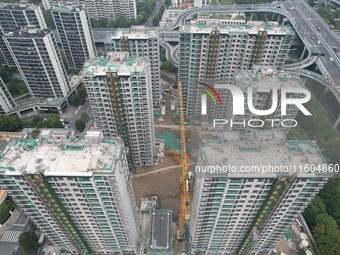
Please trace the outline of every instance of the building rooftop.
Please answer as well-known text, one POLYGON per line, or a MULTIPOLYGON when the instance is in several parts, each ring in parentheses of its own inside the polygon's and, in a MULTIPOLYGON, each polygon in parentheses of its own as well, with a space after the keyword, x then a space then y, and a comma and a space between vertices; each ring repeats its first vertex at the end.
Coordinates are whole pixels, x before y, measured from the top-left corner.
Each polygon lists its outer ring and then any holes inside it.
POLYGON ((180 32, 193 33, 211 33, 212 30, 219 30, 221 35, 222 34, 236 33, 257 35, 261 31, 265 31, 271 35, 294 35, 294 32, 288 26, 284 26, 280 25, 276 22, 270 22, 266 23, 261 21, 250 21, 246 24, 237 25, 229 24, 224 24, 223 20, 198 20, 196 21, 191 21, 191 23, 183 24, 180 27, 180 32))
POLYGON ((170 229, 171 215, 171 211, 167 210, 156 210, 152 212, 151 225, 152 223, 151 239, 151 243, 150 247, 152 251, 161 251, 165 252, 161 254, 167 254, 166 251, 170 251, 171 247, 170 246, 170 229))
POLYGON ((104 75, 108 72, 116 72, 120 75, 141 74, 145 73, 145 69, 148 64, 147 58, 129 58, 127 52, 114 52, 116 53, 110 52, 112 53, 107 53, 106 57, 98 57, 85 62, 82 72, 85 75, 104 75))
MULTIPOLYGON (((221 132, 219 138, 215 140, 202 140, 200 148, 200 155, 202 160, 198 164, 199 167, 208 166, 220 167, 227 166, 234 166, 238 170, 246 166, 252 167, 273 166, 289 166, 288 175, 294 174, 294 166, 296 166, 296 173, 305 173, 303 166, 300 170, 299 166, 309 165, 313 164, 317 166, 327 163, 315 141, 286 140, 285 136, 282 132, 270 130, 253 131, 247 138, 240 138, 238 132, 221 132)), ((258 175, 265 172, 256 172, 258 175)), ((281 171, 275 174, 283 173, 281 171)))
POLYGON ((199 20, 220 20, 224 25, 226 22, 230 22, 231 23, 237 21, 237 22, 245 24, 246 22, 246 18, 245 13, 229 13, 225 14, 221 13, 200 13, 199 16, 199 20))
POLYGON ((11 31, 12 32, 5 33, 5 36, 9 38, 11 37, 18 38, 18 37, 23 38, 42 38, 49 34, 52 34, 52 32, 46 29, 36 29, 35 26, 32 26, 30 25, 25 28, 16 28, 11 31))
POLYGON ((96 171, 110 171, 114 165, 115 160, 119 159, 123 148, 119 140, 103 141, 101 131, 91 131, 84 136, 84 140, 73 137, 73 130, 63 129, 44 129, 37 140, 25 140, 13 139, 9 140, 7 147, 2 153, 0 157, 0 168, 6 168, 11 171, 17 171, 24 170, 29 174, 33 174, 39 172, 49 175, 84 173, 96 171))
POLYGON ((144 26, 131 26, 131 28, 120 28, 113 32, 108 34, 105 40, 105 43, 110 43, 114 41, 115 40, 119 40, 123 37, 127 37, 130 39, 143 39, 158 38, 158 29, 154 28, 148 28, 144 26))
MULTIPOLYGON (((297 75, 292 74, 281 71, 277 71, 275 67, 263 66, 254 66, 251 71, 240 71, 235 73, 234 79, 237 86, 243 88, 251 87, 255 88, 264 92, 270 92, 273 87, 281 88, 282 87, 304 87, 304 83, 302 79, 297 75)), ((218 85, 215 86, 219 87, 218 85)))
POLYGON ((83 10, 85 10, 85 6, 83 5, 67 4, 68 5, 64 4, 65 5, 53 6, 53 7, 52 11, 59 12, 67 12, 65 13, 74 12, 79 12, 83 10))
POLYGON ((39 6, 33 5, 35 4, 23 3, 0 3, 0 10, 19 10, 34 9, 38 7, 39 6))

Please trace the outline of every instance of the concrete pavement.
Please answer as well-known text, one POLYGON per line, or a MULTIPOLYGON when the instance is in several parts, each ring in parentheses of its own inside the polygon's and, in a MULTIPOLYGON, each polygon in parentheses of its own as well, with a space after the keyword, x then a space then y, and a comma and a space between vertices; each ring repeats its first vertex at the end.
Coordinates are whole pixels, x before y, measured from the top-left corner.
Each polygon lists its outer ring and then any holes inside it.
POLYGON ((0 236, 4 234, 8 229, 10 229, 19 216, 20 215, 20 211, 17 209, 16 208, 11 216, 4 225, 0 227, 0 236))

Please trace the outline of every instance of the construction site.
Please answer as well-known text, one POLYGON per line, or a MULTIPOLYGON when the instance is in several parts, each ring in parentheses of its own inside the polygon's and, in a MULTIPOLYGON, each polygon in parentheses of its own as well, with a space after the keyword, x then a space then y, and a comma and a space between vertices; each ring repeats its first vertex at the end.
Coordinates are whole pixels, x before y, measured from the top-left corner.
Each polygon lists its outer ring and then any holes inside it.
POLYGON ((190 121, 184 118, 183 109, 181 105, 177 105, 177 97, 181 98, 181 87, 178 91, 173 88, 173 84, 162 79, 164 93, 160 109, 154 112, 155 119, 156 141, 164 143, 164 153, 161 154, 161 159, 152 167, 141 167, 137 169, 132 178, 133 188, 138 208, 145 208, 141 201, 146 198, 157 197, 157 207, 149 211, 149 216, 142 215, 142 220, 148 219, 149 223, 143 225, 147 225, 146 230, 148 243, 144 250, 151 254, 167 254, 168 250, 165 249, 167 245, 164 236, 168 232, 173 243, 172 254, 188 253, 188 239, 185 233, 187 227, 185 223, 190 212, 190 197, 192 193, 189 180, 189 174, 197 160, 200 137, 199 127, 189 126, 190 121), (162 212, 153 211, 157 209, 168 210, 165 217, 162 212), (165 226, 163 221, 169 219, 169 229, 165 226), (153 234, 159 235, 159 238, 152 238, 153 234), (164 233, 159 234, 162 228, 164 233), (182 242, 176 242, 177 238, 182 242), (167 213, 171 210, 171 214, 167 213))

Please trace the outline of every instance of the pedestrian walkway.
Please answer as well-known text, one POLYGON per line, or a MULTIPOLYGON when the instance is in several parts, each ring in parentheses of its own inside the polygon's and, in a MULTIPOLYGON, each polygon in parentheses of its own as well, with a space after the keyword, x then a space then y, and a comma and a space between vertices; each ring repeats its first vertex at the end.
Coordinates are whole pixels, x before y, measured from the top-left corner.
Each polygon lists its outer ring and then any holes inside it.
POLYGON ((18 217, 20 213, 21 212, 17 209, 16 208, 11 216, 4 225, 0 227, 0 235, 6 232, 13 224, 18 217))
POLYGON ((19 236, 21 232, 22 234, 22 231, 17 231, 9 230, 5 232, 0 241, 3 242, 18 242, 19 236))

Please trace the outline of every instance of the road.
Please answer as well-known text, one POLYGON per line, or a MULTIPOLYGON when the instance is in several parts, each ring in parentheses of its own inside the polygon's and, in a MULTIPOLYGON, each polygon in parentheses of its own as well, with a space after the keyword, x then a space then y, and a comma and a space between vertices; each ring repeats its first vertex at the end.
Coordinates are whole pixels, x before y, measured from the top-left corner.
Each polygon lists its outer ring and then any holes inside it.
POLYGON ((74 129, 76 135, 79 135, 85 132, 79 133, 75 128, 75 124, 76 120, 78 120, 83 112, 85 112, 89 115, 90 119, 89 123, 93 118, 92 115, 92 110, 88 99, 86 99, 85 102, 76 115, 75 112, 77 108, 72 106, 68 107, 67 111, 60 116, 60 118, 69 123, 69 128, 74 129))
POLYGON ((321 71, 326 75, 328 74, 332 80, 333 84, 340 93, 340 62, 337 53, 340 53, 340 43, 336 34, 332 31, 327 23, 317 14, 315 10, 304 1, 298 0, 300 1, 288 1, 282 2, 282 7, 289 10, 289 17, 293 25, 303 41, 305 45, 309 45, 312 51, 320 54, 324 54, 324 56, 319 56, 317 63, 321 71), (332 57, 334 61, 330 61, 332 57))
POLYGON ((13 223, 5 232, 0 235, 0 246, 1 254, 12 254, 13 251, 17 251, 18 249, 17 255, 24 255, 24 253, 20 250, 19 249, 19 245, 18 240, 20 233, 24 232, 29 230, 28 220, 29 219, 25 216, 23 211, 20 211, 13 223))
POLYGON ((156 0, 156 5, 153 10, 150 17, 148 19, 145 25, 147 27, 152 27, 153 25, 153 19, 157 14, 160 9, 164 4, 165 0, 156 0))

